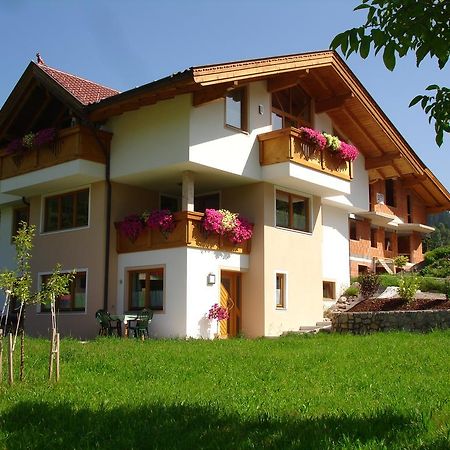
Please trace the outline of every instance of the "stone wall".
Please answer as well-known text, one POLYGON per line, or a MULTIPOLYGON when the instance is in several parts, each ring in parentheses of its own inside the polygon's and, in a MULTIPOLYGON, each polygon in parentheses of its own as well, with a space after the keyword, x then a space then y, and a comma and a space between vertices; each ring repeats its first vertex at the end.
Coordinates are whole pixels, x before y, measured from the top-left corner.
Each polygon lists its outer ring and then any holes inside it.
POLYGON ((438 328, 443 329, 450 328, 450 310, 426 310, 424 311, 393 311, 371 312, 350 312, 334 314, 331 319, 332 321, 332 330, 339 332, 350 332, 356 334, 362 334, 377 331, 393 331, 397 330, 414 331, 428 331, 438 328))

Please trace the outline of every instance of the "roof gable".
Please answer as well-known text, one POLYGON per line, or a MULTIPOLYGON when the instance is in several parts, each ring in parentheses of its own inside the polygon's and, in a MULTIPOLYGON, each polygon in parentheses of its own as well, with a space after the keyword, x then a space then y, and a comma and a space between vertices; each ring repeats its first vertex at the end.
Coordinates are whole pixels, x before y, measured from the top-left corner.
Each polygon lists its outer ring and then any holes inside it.
POLYGON ((106 98, 119 94, 119 91, 106 87, 99 84, 62 71, 50 67, 44 64, 36 64, 37 67, 48 75, 83 105, 87 105, 98 102, 106 98))

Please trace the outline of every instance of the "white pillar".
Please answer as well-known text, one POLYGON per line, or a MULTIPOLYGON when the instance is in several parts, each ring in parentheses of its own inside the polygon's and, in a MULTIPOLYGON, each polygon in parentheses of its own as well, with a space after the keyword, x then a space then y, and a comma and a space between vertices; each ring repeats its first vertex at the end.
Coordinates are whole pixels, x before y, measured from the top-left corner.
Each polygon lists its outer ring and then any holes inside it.
POLYGON ((194 211, 194 173, 190 171, 184 171, 182 174, 182 211, 194 211))

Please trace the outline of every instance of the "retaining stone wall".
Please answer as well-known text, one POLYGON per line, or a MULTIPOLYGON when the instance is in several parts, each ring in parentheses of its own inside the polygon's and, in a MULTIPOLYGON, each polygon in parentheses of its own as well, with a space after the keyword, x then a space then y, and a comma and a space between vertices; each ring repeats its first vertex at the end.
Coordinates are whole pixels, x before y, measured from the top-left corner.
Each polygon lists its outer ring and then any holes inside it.
POLYGON ((438 328, 443 329, 450 328, 450 310, 425 310, 423 311, 393 311, 371 312, 350 312, 333 314, 331 319, 332 323, 332 330, 339 332, 350 332, 356 334, 361 334, 378 331, 393 331, 397 330, 414 331, 428 331, 438 328))

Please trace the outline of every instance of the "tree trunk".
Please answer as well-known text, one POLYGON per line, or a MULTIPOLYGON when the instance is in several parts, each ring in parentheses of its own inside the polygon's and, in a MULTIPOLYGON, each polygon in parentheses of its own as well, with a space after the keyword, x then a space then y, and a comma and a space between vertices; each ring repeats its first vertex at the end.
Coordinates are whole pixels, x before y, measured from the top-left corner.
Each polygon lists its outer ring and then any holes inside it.
POLYGON ((22 314, 20 320, 20 335, 21 343, 20 364, 20 368, 19 377, 20 381, 23 381, 24 377, 24 373, 25 353, 25 333, 24 329, 25 315, 25 306, 22 311, 22 314))

